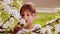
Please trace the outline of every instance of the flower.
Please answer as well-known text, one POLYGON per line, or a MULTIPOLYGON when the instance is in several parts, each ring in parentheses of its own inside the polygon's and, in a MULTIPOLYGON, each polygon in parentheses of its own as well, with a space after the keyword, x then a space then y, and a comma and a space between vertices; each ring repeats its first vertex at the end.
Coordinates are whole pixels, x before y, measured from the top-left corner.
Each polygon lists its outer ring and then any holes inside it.
POLYGON ((24 19, 22 19, 20 20, 19 21, 21 25, 23 24, 25 28, 27 24, 26 23, 24 19))
POLYGON ((20 15, 21 14, 19 14, 17 9, 13 10, 12 9, 12 14, 15 18, 19 20, 21 18, 20 15))
POLYGON ((44 34, 45 34, 46 30, 46 28, 41 28, 40 32, 44 34))
POLYGON ((51 30, 49 26, 46 26, 46 29, 48 34, 52 34, 51 30))
POLYGON ((24 33, 25 34, 30 32, 30 30, 24 29, 23 27, 23 29, 17 32, 16 34, 23 34, 24 33))
POLYGON ((0 26, 4 23, 0 21, 0 26))
POLYGON ((56 24, 55 27, 55 29, 56 33, 60 32, 60 24, 56 24))
POLYGON ((43 27, 39 24, 35 24, 37 25, 34 25, 34 29, 38 29, 43 27))
POLYGON ((18 20, 21 18, 19 12, 18 14, 18 10, 16 9, 13 10, 10 6, 2 4, 4 5, 4 9, 8 11, 9 13, 10 14, 16 18, 18 20))
POLYGON ((11 23, 10 21, 5 21, 7 22, 3 24, 2 27, 3 28, 8 28, 9 25, 10 27, 11 23))
POLYGON ((10 0, 3 0, 3 1, 5 4, 9 4, 10 2, 10 0))
POLYGON ((3 24, 2 28, 7 28, 9 27, 5 24, 3 24))
POLYGON ((15 1, 11 0, 10 3, 15 3, 13 2, 15 1))
POLYGON ((10 20, 11 23, 9 24, 13 24, 14 23, 14 19, 15 18, 11 17, 10 20))
POLYGON ((35 27, 31 30, 35 33, 40 33, 41 27, 41 25, 39 24, 37 24, 33 26, 35 27))

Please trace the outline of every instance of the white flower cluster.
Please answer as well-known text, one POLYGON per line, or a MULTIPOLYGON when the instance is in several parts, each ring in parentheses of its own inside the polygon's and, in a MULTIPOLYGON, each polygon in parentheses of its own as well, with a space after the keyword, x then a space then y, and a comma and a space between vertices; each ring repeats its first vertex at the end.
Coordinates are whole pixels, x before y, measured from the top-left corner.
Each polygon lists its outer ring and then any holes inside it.
POLYGON ((58 34, 60 31, 60 24, 56 24, 55 26, 55 30, 56 34, 58 34))
POLYGON ((9 28, 7 27, 14 23, 14 18, 11 17, 9 21, 5 21, 7 22, 1 26, 4 28, 9 28))
POLYGON ((25 34, 29 32, 29 30, 23 28, 23 29, 17 32, 16 34, 25 34))
POLYGON ((15 17, 15 18, 20 19, 20 14, 19 14, 17 9, 13 10, 12 7, 11 7, 7 5, 4 4, 6 3, 2 3, 2 4, 4 8, 5 11, 6 9, 9 13, 10 14, 15 17))
POLYGON ((41 25, 40 24, 36 24, 38 25, 35 25, 33 29, 24 29, 24 28, 16 33, 17 34, 36 34, 40 32, 41 25))
MULTIPOLYGON (((55 26, 47 25, 45 26, 47 27, 43 27, 39 24, 35 25, 34 24, 34 28, 30 30, 28 30, 24 29, 26 30, 22 29, 23 30, 16 33, 19 34, 17 33, 22 33, 22 32, 26 34, 28 32, 33 32, 33 34, 47 34, 45 33, 50 34, 52 34, 52 29, 55 29, 55 34, 58 34, 60 31, 60 24, 55 24, 55 26)), ((48 24, 49 24, 49 23, 48 22, 48 24)))
MULTIPOLYGON (((5 11, 6 10, 8 12, 9 16, 6 21, 6 23, 3 23, 2 18, 0 18, 0 26, 2 26, 2 28, 7 28, 12 24, 14 24, 15 18, 18 22, 19 20, 21 24, 22 22, 25 23, 23 19, 22 21, 20 14, 19 15, 19 11, 15 6, 15 9, 12 9, 13 6, 9 6, 8 4, 13 4, 15 0, 2 0, 4 1, 0 1, 0 2, 2 5, 5 11), (12 16, 12 17, 11 18, 11 16, 12 16)), ((18 3, 20 3, 22 2, 18 2, 21 0, 17 0, 18 3)), ((18 4, 20 5, 22 4, 18 4)), ((1 11, 0 13, 1 15, 1 11)))
POLYGON ((46 34, 47 31, 48 34, 52 34, 52 32, 49 26, 47 26, 43 28, 39 28, 41 29, 37 31, 39 31, 39 34, 46 34))
POLYGON ((18 21, 22 23, 19 24, 25 24, 25 20, 23 19, 22 19, 18 21))
MULTIPOLYGON (((27 30, 28 29, 23 29, 17 32, 17 34, 22 34, 20 33, 24 34, 22 33, 26 34, 30 32, 30 33, 33 32, 33 34, 47 34, 45 33, 49 34, 53 34, 52 33, 53 26, 47 25, 48 26, 41 28, 43 27, 39 24, 35 25, 33 29, 27 30)), ((60 31, 60 24, 57 24, 53 27, 55 27, 54 30, 55 28, 55 33, 58 34, 60 31)))

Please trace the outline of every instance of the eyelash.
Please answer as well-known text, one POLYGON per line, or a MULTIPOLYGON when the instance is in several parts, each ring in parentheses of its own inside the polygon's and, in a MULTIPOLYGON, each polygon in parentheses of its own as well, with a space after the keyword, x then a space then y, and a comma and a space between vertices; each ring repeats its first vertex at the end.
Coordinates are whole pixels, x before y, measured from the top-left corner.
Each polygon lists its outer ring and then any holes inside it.
POLYGON ((23 16, 24 16, 24 14, 20 15, 23 16))
MULTIPOLYGON (((25 14, 21 15, 24 16, 24 15, 25 14)), ((29 16, 28 13, 27 16, 29 16)))

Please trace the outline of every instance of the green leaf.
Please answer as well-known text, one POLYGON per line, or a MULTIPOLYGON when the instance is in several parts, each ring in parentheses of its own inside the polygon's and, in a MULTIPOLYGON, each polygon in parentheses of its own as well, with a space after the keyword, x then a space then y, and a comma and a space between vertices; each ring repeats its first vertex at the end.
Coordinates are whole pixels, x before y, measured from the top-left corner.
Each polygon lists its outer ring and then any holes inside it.
POLYGON ((7 19, 8 19, 9 16, 7 11, 2 11, 1 13, 1 17, 3 22, 7 19))

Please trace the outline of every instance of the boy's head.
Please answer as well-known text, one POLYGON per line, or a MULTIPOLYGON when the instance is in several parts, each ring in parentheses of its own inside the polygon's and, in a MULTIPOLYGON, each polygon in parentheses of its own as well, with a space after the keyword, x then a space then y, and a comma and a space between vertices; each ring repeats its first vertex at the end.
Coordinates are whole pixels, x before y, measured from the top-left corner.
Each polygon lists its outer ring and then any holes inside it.
POLYGON ((31 23, 32 22, 34 17, 35 17, 36 12, 35 7, 31 4, 24 4, 21 8, 20 13, 21 17, 26 21, 24 22, 31 23))

